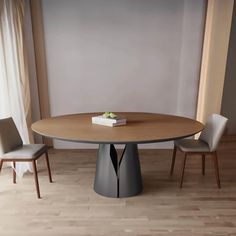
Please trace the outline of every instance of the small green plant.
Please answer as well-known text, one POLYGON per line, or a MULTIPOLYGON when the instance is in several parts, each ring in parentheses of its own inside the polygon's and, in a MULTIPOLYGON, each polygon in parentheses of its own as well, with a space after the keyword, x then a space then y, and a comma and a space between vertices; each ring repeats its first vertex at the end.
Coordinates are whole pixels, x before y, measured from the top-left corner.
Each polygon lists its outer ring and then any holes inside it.
POLYGON ((115 113, 111 112, 105 112, 103 115, 103 117, 108 118, 116 118, 117 116, 115 113))

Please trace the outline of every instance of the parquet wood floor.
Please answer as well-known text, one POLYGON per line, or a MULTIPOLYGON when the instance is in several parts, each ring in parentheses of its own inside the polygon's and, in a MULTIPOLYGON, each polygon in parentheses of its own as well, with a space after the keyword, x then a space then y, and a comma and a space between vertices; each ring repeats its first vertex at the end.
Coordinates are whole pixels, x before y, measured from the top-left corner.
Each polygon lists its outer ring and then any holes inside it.
POLYGON ((225 138, 218 149, 222 189, 218 189, 216 184, 212 161, 210 157, 206 159, 206 174, 204 178, 201 174, 201 159, 196 156, 190 157, 187 163, 183 189, 179 189, 180 169, 182 162, 182 155, 178 152, 175 171, 172 178, 169 177, 172 150, 140 150, 140 156, 144 188, 142 194, 131 198, 117 199, 105 198, 93 192, 93 183, 95 171, 96 150, 59 150, 51 149, 49 153, 54 183, 49 183, 43 157, 39 163, 39 177, 42 199, 38 200, 36 196, 34 182, 32 174, 26 174, 15 186, 12 182, 12 173, 9 168, 4 167, 0 176, 0 236, 43 236, 108 235, 147 236, 151 235, 190 236, 224 236, 231 236, 236 235, 236 139, 225 138))

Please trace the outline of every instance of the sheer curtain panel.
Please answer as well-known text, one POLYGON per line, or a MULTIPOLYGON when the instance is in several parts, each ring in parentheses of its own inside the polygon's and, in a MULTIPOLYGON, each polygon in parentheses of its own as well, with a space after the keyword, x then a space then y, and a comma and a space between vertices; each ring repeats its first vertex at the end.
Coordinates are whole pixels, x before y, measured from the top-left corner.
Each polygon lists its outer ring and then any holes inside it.
MULTIPOLYGON (((24 143, 26 144, 30 143, 30 137, 29 126, 31 122, 30 99, 29 81, 24 44, 23 24, 24 14, 24 0, 0 0, 0 119, 8 117, 13 117, 24 143)), ((32 170, 30 163, 17 163, 16 170, 18 176, 22 176, 24 172, 32 170)))

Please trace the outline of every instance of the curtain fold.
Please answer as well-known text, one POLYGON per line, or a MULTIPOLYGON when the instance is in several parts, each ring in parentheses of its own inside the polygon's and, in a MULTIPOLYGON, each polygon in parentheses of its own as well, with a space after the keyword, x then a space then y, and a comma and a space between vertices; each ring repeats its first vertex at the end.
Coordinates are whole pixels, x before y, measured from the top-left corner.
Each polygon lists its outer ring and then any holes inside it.
POLYGON ((226 65, 230 34, 234 2, 234 0, 223 1, 219 0, 208 0, 204 39, 202 57, 201 69, 198 96, 197 112, 196 116, 197 120, 205 123, 210 114, 215 113, 220 114, 221 110, 221 104, 223 93, 226 65))
MULTIPOLYGON (((31 121, 30 96, 29 79, 26 54, 24 43, 23 23, 24 17, 24 0, 0 0, 0 118, 13 117, 14 120, 24 143, 27 144, 33 141, 32 134, 30 130, 31 121)), ((22 176, 27 170, 32 171, 31 163, 19 163, 16 167, 16 171, 19 176, 22 176)))

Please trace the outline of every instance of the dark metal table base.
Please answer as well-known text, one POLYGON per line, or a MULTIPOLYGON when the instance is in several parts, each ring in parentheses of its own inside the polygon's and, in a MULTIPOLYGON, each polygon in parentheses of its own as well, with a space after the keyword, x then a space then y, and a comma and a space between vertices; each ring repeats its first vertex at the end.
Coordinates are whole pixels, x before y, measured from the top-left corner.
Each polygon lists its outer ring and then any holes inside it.
POLYGON ((117 198, 128 197, 136 195, 142 191, 142 180, 139 159, 137 144, 126 144, 125 148, 119 161, 118 157, 117 152, 113 144, 100 144, 99 147, 94 185, 94 190, 99 194, 108 197, 117 198))

